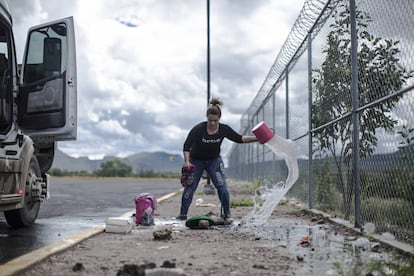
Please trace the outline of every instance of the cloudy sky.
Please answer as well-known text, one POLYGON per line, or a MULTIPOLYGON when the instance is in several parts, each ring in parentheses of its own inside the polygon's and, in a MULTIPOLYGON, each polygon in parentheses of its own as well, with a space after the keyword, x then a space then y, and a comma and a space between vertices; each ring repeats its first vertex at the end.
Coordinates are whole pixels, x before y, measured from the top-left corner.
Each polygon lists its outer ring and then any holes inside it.
MULTIPOLYGON (((171 153, 181 153, 183 141, 192 126, 204 119, 207 102, 206 51, 207 35, 206 0, 78 0, 66 1, 44 0, 14 0, 8 2, 14 17, 14 28, 19 59, 21 62, 25 36, 30 26, 68 16, 74 16, 77 50, 78 88, 78 141, 62 142, 58 144, 59 149, 72 156, 87 156, 91 158, 101 158, 105 155, 124 157, 131 154, 146 151, 165 151, 171 153)), ((249 106, 262 84, 302 7, 306 0, 277 1, 273 0, 210 0, 211 96, 221 98, 224 102, 222 122, 230 124, 234 129, 239 130, 241 116, 249 106)), ((222 146, 224 156, 230 147, 229 141, 222 146)))

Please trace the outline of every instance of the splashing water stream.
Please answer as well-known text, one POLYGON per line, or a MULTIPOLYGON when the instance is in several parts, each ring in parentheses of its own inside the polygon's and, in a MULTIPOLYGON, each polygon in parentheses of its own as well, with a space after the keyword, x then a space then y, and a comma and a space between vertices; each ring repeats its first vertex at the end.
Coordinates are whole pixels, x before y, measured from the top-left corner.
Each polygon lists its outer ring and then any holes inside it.
POLYGON ((293 185, 298 178, 299 173, 295 143, 291 140, 285 139, 273 133, 269 134, 270 129, 262 122, 252 130, 258 138, 260 142, 263 143, 275 153, 285 159, 286 164, 288 168, 288 175, 285 181, 281 181, 276 183, 267 183, 256 190, 253 199, 255 203, 251 212, 249 213, 242 219, 244 227, 250 228, 250 226, 262 225, 266 222, 280 201, 293 185), (257 131, 257 128, 267 128, 265 135, 268 136, 264 138, 259 136, 264 134, 255 132, 255 128, 257 131))

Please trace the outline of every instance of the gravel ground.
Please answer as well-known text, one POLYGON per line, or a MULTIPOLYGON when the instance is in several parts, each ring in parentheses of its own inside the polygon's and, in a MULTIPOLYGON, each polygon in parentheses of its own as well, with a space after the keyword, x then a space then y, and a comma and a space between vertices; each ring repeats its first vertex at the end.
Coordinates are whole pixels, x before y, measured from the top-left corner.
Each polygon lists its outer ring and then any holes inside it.
MULTIPOLYGON (((90 238, 59 254, 52 256, 20 274, 25 276, 40 275, 339 275, 332 265, 336 262, 343 262, 344 266, 349 266, 352 262, 345 244, 360 240, 354 232, 328 223, 323 218, 313 216, 305 212, 294 203, 280 205, 274 210, 270 219, 263 227, 254 231, 245 231, 237 225, 253 207, 237 207, 232 209, 233 224, 229 226, 216 226, 201 230, 193 230, 185 227, 185 222, 174 220, 180 208, 181 193, 160 203, 156 211, 155 226, 136 226, 129 234, 101 233, 90 238), (166 233, 165 237, 154 239, 154 233, 166 233)), ((195 196, 188 216, 211 213, 219 214, 219 202, 216 195, 206 195, 202 193, 202 184, 195 196), (200 198, 204 202, 197 207, 195 201, 200 198)), ((230 185, 232 199, 249 199, 252 193, 237 186, 230 185)), ((376 246, 375 252, 370 249, 374 243, 368 242, 369 248, 364 249, 371 259, 385 259, 384 251, 376 246)))

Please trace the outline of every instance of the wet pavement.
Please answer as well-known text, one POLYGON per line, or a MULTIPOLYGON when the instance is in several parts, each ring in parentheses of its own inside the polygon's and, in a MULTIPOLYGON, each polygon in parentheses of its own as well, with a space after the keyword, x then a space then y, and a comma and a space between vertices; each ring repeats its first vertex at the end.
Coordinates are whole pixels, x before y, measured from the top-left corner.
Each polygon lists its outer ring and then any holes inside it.
POLYGON ((2 263, 17 257, 24 253, 40 248, 60 240, 76 233, 94 226, 99 223, 103 223, 99 220, 89 219, 84 219, 77 217, 54 217, 56 218, 42 219, 38 219, 35 225, 29 228, 12 229, 4 225, 6 223, 0 222, 0 239, 1 243, 0 248, 0 263, 2 263))

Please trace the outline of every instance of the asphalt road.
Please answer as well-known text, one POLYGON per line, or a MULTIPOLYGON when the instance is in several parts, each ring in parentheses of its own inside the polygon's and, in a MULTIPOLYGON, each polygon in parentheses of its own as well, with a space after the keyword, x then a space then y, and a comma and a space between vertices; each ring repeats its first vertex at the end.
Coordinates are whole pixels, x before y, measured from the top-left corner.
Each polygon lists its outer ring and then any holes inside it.
POLYGON ((119 216, 135 208, 133 198, 139 194, 145 192, 152 193, 156 198, 175 191, 181 188, 178 180, 147 179, 95 178, 51 178, 51 199, 42 203, 38 218, 33 226, 27 228, 15 229, 9 227, 1 212, 0 219, 0 264, 36 249, 46 246, 93 226, 105 223, 106 218, 119 216))

